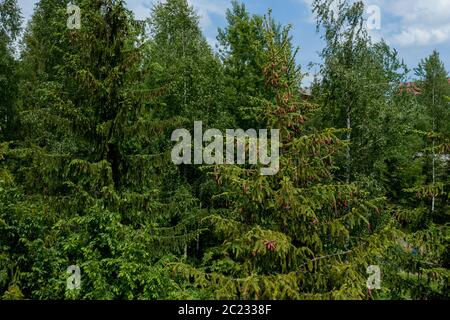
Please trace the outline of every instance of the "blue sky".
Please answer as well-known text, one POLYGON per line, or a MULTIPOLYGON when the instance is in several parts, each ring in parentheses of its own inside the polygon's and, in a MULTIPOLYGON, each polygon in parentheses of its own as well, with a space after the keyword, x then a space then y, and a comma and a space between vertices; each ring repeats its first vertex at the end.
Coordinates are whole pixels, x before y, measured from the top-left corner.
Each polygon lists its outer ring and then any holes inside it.
MULTIPOLYGON (((398 50, 399 54, 410 68, 414 68, 422 58, 427 57, 435 48, 439 51, 447 69, 450 70, 450 0, 363 0, 368 6, 375 5, 381 10, 381 28, 377 30, 371 30, 371 35, 376 39, 385 39, 394 48, 398 50)), ((309 72, 311 77, 315 70, 307 70, 308 62, 321 62, 317 54, 323 47, 323 42, 316 32, 314 20, 310 8, 311 0, 242 0, 251 13, 262 14, 266 13, 268 8, 272 8, 275 19, 284 24, 293 24, 293 31, 294 43, 301 48, 298 59, 305 73, 309 72)), ((231 5, 231 0, 188 0, 201 17, 201 26, 205 36, 212 45, 214 45, 218 27, 226 26, 225 12, 231 5)), ((128 7, 133 10, 137 18, 142 19, 149 16, 152 5, 158 0, 127 0, 128 7)), ((27 19, 31 16, 36 0, 18 0, 22 9, 23 15, 27 19)), ((305 84, 310 81, 307 77, 305 84)))

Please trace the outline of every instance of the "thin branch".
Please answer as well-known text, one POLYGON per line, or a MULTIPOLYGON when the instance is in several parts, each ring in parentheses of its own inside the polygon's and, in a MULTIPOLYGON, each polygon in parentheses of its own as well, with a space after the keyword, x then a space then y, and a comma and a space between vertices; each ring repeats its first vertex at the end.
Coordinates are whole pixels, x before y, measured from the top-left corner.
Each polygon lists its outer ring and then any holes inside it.
POLYGON ((308 264, 310 262, 314 262, 320 260, 337 256, 345 255, 350 253, 354 251, 353 250, 350 250, 342 252, 319 257, 309 260, 301 266, 299 267, 302 268, 308 264))

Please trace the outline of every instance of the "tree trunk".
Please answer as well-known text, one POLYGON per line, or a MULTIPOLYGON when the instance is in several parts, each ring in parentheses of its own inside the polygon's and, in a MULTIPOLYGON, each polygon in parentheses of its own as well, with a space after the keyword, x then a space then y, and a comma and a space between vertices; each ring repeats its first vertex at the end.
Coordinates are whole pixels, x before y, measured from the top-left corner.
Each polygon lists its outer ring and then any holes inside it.
POLYGON ((350 143, 351 139, 351 120, 350 109, 351 108, 347 107, 347 131, 348 129, 347 136, 347 140, 349 144, 347 147, 346 154, 346 160, 347 164, 346 173, 346 181, 347 185, 350 181, 350 177, 351 155, 350 143))

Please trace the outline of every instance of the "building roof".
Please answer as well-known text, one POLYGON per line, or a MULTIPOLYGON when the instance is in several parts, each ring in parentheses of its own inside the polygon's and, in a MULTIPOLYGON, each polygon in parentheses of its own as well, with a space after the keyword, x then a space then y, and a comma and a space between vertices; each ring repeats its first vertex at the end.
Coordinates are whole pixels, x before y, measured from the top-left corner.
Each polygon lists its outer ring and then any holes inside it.
MULTIPOLYGON (((415 96, 420 95, 420 89, 417 82, 404 82, 406 83, 401 83, 401 87, 405 87, 406 88, 406 92, 411 93, 413 93, 415 96)), ((448 78, 448 82, 450 85, 450 78, 448 78)))

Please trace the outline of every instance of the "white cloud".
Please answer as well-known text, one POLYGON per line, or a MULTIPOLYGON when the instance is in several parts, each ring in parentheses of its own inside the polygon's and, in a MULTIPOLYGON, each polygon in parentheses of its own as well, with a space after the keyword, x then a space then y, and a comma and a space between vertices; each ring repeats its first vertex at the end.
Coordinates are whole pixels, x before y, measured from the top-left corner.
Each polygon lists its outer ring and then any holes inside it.
MULTIPOLYGON (((450 42, 450 0, 362 0, 368 5, 376 5, 381 8, 382 18, 382 30, 370 32, 376 40, 382 37, 391 43, 398 45, 402 47, 435 45, 450 42)), ((313 0, 298 0, 310 6, 313 0)))
POLYGON ((392 16, 397 21, 386 23, 382 30, 384 37, 395 44, 405 47, 412 46, 424 46, 440 44, 450 41, 450 0, 398 0, 394 1, 380 0, 369 0, 368 2, 379 6, 385 14, 392 16))
POLYGON ((203 30, 207 28, 212 26, 212 16, 214 15, 218 16, 223 17, 225 16, 226 10, 230 3, 230 1, 226 0, 188 0, 189 4, 191 4, 197 11, 200 17, 200 24, 203 30))
POLYGON ((409 27, 401 31, 401 33, 394 35, 393 38, 394 42, 401 46, 405 46, 416 45, 423 46, 443 43, 449 40, 450 36, 450 23, 449 25, 445 25, 435 29, 426 29, 418 27, 409 27))

